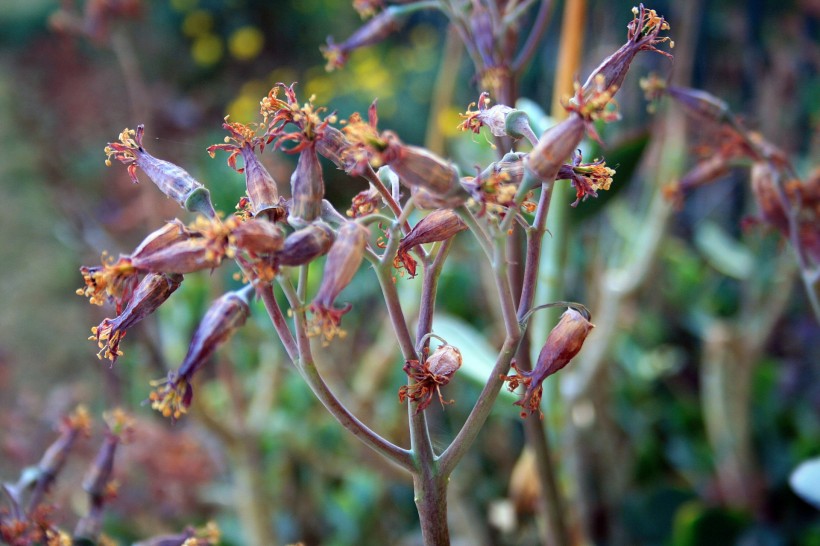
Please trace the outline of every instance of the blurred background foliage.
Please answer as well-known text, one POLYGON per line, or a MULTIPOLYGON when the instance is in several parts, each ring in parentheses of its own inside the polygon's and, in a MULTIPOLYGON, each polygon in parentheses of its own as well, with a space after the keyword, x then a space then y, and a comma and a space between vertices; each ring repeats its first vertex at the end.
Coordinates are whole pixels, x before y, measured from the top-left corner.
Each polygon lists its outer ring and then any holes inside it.
MULTIPOLYGON (((189 277, 158 315, 127 335, 124 358, 113 369, 95 358, 88 329, 110 313, 76 296, 79 264, 96 264, 101 251, 126 252, 163 221, 184 214, 147 184, 131 185, 123 168, 104 168, 102 148, 124 128, 145 122, 148 149, 183 166, 212 190, 217 208, 229 213, 243 190, 242 177, 203 151, 223 139, 222 117, 245 122, 257 119, 259 99, 277 82, 297 82, 300 99, 313 94, 343 119, 378 98, 380 126, 455 159, 466 175, 494 154, 484 139, 456 133, 459 112, 479 95, 468 62, 450 42, 444 18, 428 11, 415 15, 386 43, 354 52, 346 69, 328 74, 318 48, 329 34, 341 42, 362 23, 348 2, 337 0, 111 0, 121 13, 111 20, 91 18, 86 37, 72 32, 86 4, 8 0, 0 3, 0 182, 5 212, 0 219, 0 476, 7 481, 39 458, 60 415, 81 401, 100 411, 121 403, 138 416, 137 440, 122 450, 116 470, 123 487, 109 508, 105 532, 121 543, 216 518, 224 532, 224 544, 418 544, 416 515, 409 481, 338 427, 289 367, 271 324, 260 312, 215 359, 190 415, 172 427, 143 405, 149 382, 180 363, 194 328, 210 301, 235 284, 230 268, 189 277)), ((778 236, 759 227, 740 228, 754 211, 746 171, 736 170, 720 183, 698 191, 673 217, 648 281, 620 307, 615 334, 591 401, 564 405, 555 382, 546 413, 574 534, 598 544, 820 546, 819 513, 788 488, 789 473, 802 461, 820 455, 820 333, 795 274, 791 250, 778 236), (720 446, 738 436, 750 444, 725 448, 744 460, 721 458, 720 446)), ((692 84, 722 97, 752 126, 789 153, 805 177, 820 158, 820 4, 815 0, 714 0, 701 3, 695 32, 692 84)), ((638 78, 653 69, 668 75, 673 65, 657 56, 637 61, 619 98, 624 121, 605 127, 603 155, 619 169, 612 191, 571 211, 565 299, 589 302, 595 321, 595 277, 605 269, 617 241, 646 228, 633 214, 640 185, 665 183, 639 174, 653 122, 638 88, 638 78)), ((538 541, 520 417, 506 394, 451 483, 452 532, 464 544, 534 544, 538 541)), ((356 305, 343 321, 350 335, 316 354, 333 390, 367 423, 401 445, 407 444, 405 414, 395 395, 405 376, 370 271, 364 270, 342 296, 356 305)), ((456 404, 428 409, 435 436, 448 440, 466 417, 500 338, 488 286, 468 237, 460 237, 442 277, 436 330, 465 351, 465 368, 445 392, 456 404)), ((631 2, 590 0, 582 75, 621 44, 631 2)), ((555 15, 543 44, 521 83, 521 94, 548 112, 561 19, 555 15)), ((67 526, 82 512, 81 475, 96 443, 85 442, 53 493, 67 526)), ((365 184, 327 168, 328 197, 342 211, 365 184)), ((277 180, 287 182, 296 158, 265 152, 264 161, 277 180)), ((399 277, 400 292, 411 308, 419 283, 399 277)), ((668 16, 675 34, 676 3, 662 1, 649 6, 668 16)), ((691 136, 704 136, 696 123, 691 136)))

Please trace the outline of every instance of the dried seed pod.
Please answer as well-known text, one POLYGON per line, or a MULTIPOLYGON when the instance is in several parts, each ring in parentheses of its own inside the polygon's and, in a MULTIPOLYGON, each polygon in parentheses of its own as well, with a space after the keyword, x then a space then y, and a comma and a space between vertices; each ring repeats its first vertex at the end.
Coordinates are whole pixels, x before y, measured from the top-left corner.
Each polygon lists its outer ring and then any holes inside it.
POLYGON ((394 263, 395 268, 403 265, 412 278, 416 273, 416 261, 410 256, 409 252, 418 245, 448 240, 456 234, 467 229, 466 225, 454 211, 449 209, 443 209, 434 211, 419 221, 407 235, 403 237, 399 245, 394 263))
POLYGON ((525 165, 539 180, 549 182, 555 179, 561 167, 573 153, 584 136, 585 130, 585 121, 581 116, 572 112, 566 119, 546 131, 540 138, 536 146, 527 156, 525 165))
POLYGON ((151 252, 145 250, 138 255, 131 255, 131 264, 136 268, 143 271, 184 274, 202 270, 213 269, 219 266, 224 258, 233 256, 233 247, 234 239, 232 233, 240 221, 236 218, 232 217, 223 222, 217 219, 208 220, 201 217, 189 227, 194 236, 173 241, 165 246, 151 245, 151 252))
POLYGON ((275 261, 278 265, 289 266, 303 265, 327 253, 330 249, 334 239, 334 234, 332 229, 324 223, 316 222, 289 235, 285 240, 282 250, 274 255, 275 261))
POLYGON ((381 153, 381 158, 399 177, 402 183, 410 187, 418 187, 426 189, 435 194, 442 197, 451 197, 466 193, 460 185, 457 170, 448 162, 423 148, 403 144, 395 134, 389 131, 384 133, 383 137, 386 143, 386 147, 381 153))
POLYGON ((349 172, 352 166, 351 162, 345 159, 345 151, 350 145, 343 132, 336 128, 328 125, 321 136, 316 141, 316 149, 317 153, 334 163, 340 169, 349 172))
POLYGON ((331 71, 344 67, 350 53, 359 48, 379 43, 397 30, 402 19, 400 6, 390 6, 371 19, 358 29, 346 40, 340 44, 336 44, 330 36, 327 40, 327 46, 319 48, 327 61, 326 70, 331 71))
POLYGON ((192 378, 205 364, 218 347, 225 343, 232 334, 244 324, 250 312, 248 301, 249 290, 247 288, 240 291, 227 293, 213 302, 195 331, 185 358, 177 370, 169 373, 167 379, 151 383, 158 388, 151 392, 149 399, 153 408, 159 411, 166 417, 177 419, 188 410, 193 394, 190 382, 192 378))
POLYGON ((284 235, 281 229, 271 222, 261 218, 257 218, 240 223, 232 232, 234 243, 237 248, 244 250, 255 256, 270 254, 280 251, 284 245, 284 235))
POLYGON ((291 178, 292 199, 290 204, 289 217, 298 221, 310 223, 321 216, 322 201, 325 191, 323 176, 315 146, 311 143, 301 151, 296 168, 291 178))
POLYGON ((93 335, 89 339, 95 340, 99 346, 98 358, 108 358, 114 364, 119 356, 123 354, 118 348, 128 329, 152 313, 162 305, 179 286, 182 280, 182 275, 168 275, 151 273, 142 280, 135 290, 124 311, 112 319, 106 318, 97 326, 91 329, 93 335))
POLYGON ((457 208, 467 202, 469 195, 466 190, 455 195, 444 197, 425 188, 421 187, 412 187, 411 192, 415 206, 422 210, 436 210, 444 208, 451 209, 457 208))
POLYGON ((123 130, 119 136, 120 142, 109 143, 104 150, 107 156, 106 164, 110 166, 112 157, 128 166, 128 172, 133 182, 137 184, 136 167, 140 168, 166 196, 173 199, 182 207, 193 212, 199 212, 210 218, 216 217, 210 198, 210 192, 186 171, 180 167, 167 161, 156 158, 147 152, 142 145, 142 140, 144 133, 144 125, 137 125, 136 131, 128 129, 123 130))
POLYGON ((731 115, 729 107, 727 103, 721 99, 707 92, 700 90, 675 86, 667 86, 665 90, 668 95, 683 107, 686 112, 700 119, 717 123, 722 123, 728 120, 731 115))
POLYGON ((427 408, 433 400, 433 396, 437 394, 442 406, 454 402, 444 400, 440 389, 449 383, 462 364, 462 356, 458 348, 445 344, 438 347, 422 365, 416 360, 407 361, 404 367, 405 374, 414 382, 399 389, 399 402, 402 403, 407 399, 417 403, 416 414, 427 408))
POLYGON ((562 369, 575 357, 582 347, 587 336, 594 326, 584 315, 575 309, 569 307, 562 315, 557 325, 552 329, 544 346, 540 352, 535 367, 532 371, 522 371, 513 366, 517 373, 513 376, 508 376, 504 378, 508 383, 508 387, 511 391, 516 389, 519 385, 525 385, 526 390, 521 400, 514 404, 523 407, 522 418, 539 410, 543 388, 542 383, 546 378, 562 369))
POLYGON ((369 235, 368 229, 355 222, 346 222, 339 230, 335 240, 328 254, 320 287, 310 307, 314 315, 313 324, 314 328, 313 333, 321 334, 325 343, 329 342, 336 336, 344 337, 345 332, 339 328, 341 317, 350 310, 351 306, 349 303, 340 309, 333 308, 335 301, 339 294, 350 282, 361 264, 369 235))
POLYGON ((180 221, 175 219, 147 236, 136 248, 131 254, 131 257, 139 259, 144 256, 147 256, 178 242, 187 240, 198 235, 188 228, 180 221))

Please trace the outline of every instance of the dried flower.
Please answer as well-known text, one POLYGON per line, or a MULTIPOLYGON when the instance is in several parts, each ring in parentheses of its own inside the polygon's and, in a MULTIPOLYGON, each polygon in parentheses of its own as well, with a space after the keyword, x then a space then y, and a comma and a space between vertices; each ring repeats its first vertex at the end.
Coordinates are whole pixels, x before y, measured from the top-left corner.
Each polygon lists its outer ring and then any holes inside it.
POLYGON ((361 192, 352 199, 351 207, 346 211, 346 215, 351 218, 359 218, 367 216, 376 212, 382 207, 382 197, 375 187, 370 185, 369 189, 361 192))
POLYGON ((321 222, 316 222, 304 228, 296 231, 285 239, 283 249, 274 256, 277 265, 292 266, 303 265, 327 253, 330 249, 334 239, 333 229, 321 222))
POLYGON ((106 318, 98 326, 90 328, 93 334, 89 339, 96 341, 100 350, 97 355, 99 359, 108 358, 113 366, 117 358, 123 354, 119 346, 128 329, 156 310, 179 286, 182 280, 182 275, 152 274, 146 276, 136 288, 124 311, 112 319, 106 318))
POLYGON ((604 160, 597 160, 591 163, 583 164, 580 150, 573 157, 572 165, 563 165, 558 172, 557 179, 569 179, 576 190, 576 200, 570 205, 575 208, 579 202, 584 201, 589 197, 597 197, 597 190, 609 190, 615 170, 607 167, 604 160))
POLYGON ((259 218, 245 221, 241 223, 232 231, 233 243, 236 247, 245 251, 253 256, 268 255, 280 251, 284 245, 284 235, 282 230, 272 222, 259 218))
POLYGON ((585 315, 572 308, 568 308, 562 315, 557 325, 552 329, 544 346, 539 354, 534 370, 528 372, 519 370, 513 363, 516 375, 504 377, 510 391, 514 390, 520 385, 524 385, 526 390, 521 400, 514 404, 523 407, 521 414, 523 418, 539 410, 543 387, 542 383, 546 378, 562 369, 575 357, 582 347, 587 336, 594 326, 585 315))
POLYGON ((325 190, 323 175, 316 150, 315 145, 310 145, 301 150, 297 166, 291 177, 291 191, 292 197, 289 212, 289 220, 293 220, 310 223, 321 216, 322 206, 325 190))
POLYGON ((256 134, 256 126, 228 122, 228 116, 222 126, 231 134, 225 138, 225 143, 209 146, 207 150, 211 157, 215 157, 215 150, 229 151, 228 165, 239 172, 244 173, 248 197, 250 201, 250 211, 253 216, 267 214, 274 223, 285 217, 285 211, 284 200, 279 196, 277 184, 270 173, 257 157, 255 151, 257 147, 261 152, 265 145, 265 140, 256 134), (237 168, 236 160, 237 156, 242 156, 244 168, 237 168))
POLYGON ((121 256, 117 261, 103 252, 101 260, 102 265, 93 267, 82 266, 80 270, 85 284, 84 288, 77 289, 76 293, 89 298, 90 304, 102 306, 105 301, 110 301, 115 304, 116 312, 120 313, 129 300, 138 283, 138 270, 131 262, 130 258, 121 256))
POLYGON ((131 254, 132 258, 136 257, 138 260, 164 249, 173 244, 187 240, 199 235, 185 226, 180 220, 175 219, 148 235, 135 249, 131 254))
POLYGON ((465 113, 459 115, 465 120, 457 127, 463 131, 471 131, 476 134, 480 133, 481 127, 485 126, 489 128, 493 136, 500 137, 509 136, 516 139, 526 137, 534 143, 537 139, 530 126, 529 119, 526 113, 508 106, 499 104, 488 108, 490 102, 489 93, 483 91, 478 100, 478 110, 472 112, 471 107, 476 106, 475 102, 469 104, 465 113))
POLYGON ((345 333, 339 326, 342 316, 351 309, 351 305, 347 304, 340 309, 334 308, 335 301, 339 294, 350 282, 361 264, 369 235, 368 229, 355 222, 346 222, 339 230, 335 240, 328 254, 320 287, 310 307, 310 311, 314 314, 312 334, 322 334, 324 344, 330 342, 335 336, 344 337, 345 333))
POLYGON ((142 143, 144 132, 144 125, 138 125, 136 131, 126 128, 119 134, 119 142, 109 143, 104 150, 107 156, 106 165, 110 166, 112 158, 117 159, 128 166, 128 172, 133 182, 137 184, 136 167, 140 168, 166 196, 175 200, 182 207, 193 212, 199 212, 210 218, 215 218, 215 214, 208 190, 185 170, 174 164, 164 160, 157 159, 144 150, 142 143))
POLYGON ((401 19, 401 10, 396 6, 392 6, 382 11, 359 28, 346 40, 340 44, 336 44, 331 36, 327 38, 327 46, 319 48, 327 61, 326 67, 327 71, 343 68, 347 61, 349 54, 354 50, 381 42, 391 34, 398 30, 401 19))
POLYGON ((403 237, 399 245, 394 263, 395 268, 403 266, 408 272, 412 279, 416 274, 417 263, 409 254, 411 250, 419 245, 434 242, 446 241, 458 233, 467 229, 466 225, 454 211, 449 209, 441 209, 430 213, 417 223, 409 233, 403 237))
POLYGON ((418 404, 415 413, 425 410, 431 403, 436 393, 442 405, 452 404, 452 400, 448 401, 444 400, 440 389, 449 383, 462 364, 462 356, 458 349, 450 345, 445 344, 438 347, 421 366, 417 360, 408 360, 403 369, 413 383, 403 386, 399 390, 399 402, 402 403, 407 399, 418 404))
POLYGON ((526 167, 541 181, 551 181, 555 179, 560 169, 568 158, 573 154, 584 135, 585 129, 585 121, 580 115, 571 114, 566 119, 547 130, 540 138, 537 144, 527 157, 525 163, 526 167))
POLYGON ((286 142, 293 142, 297 144, 285 152, 295 154, 321 139, 331 123, 336 121, 336 117, 333 113, 322 119, 321 114, 326 111, 326 107, 316 107, 313 103, 315 97, 311 96, 306 103, 300 104, 296 96, 294 83, 289 86, 279 83, 271 89, 266 97, 260 102, 260 110, 266 125, 267 143, 277 139, 276 146, 280 147, 286 142), (286 130, 290 125, 295 126, 298 130, 286 130), (278 96, 280 91, 284 92, 285 100, 278 96))
POLYGON ((399 139, 397 135, 389 131, 384 133, 382 137, 386 143, 385 149, 381 153, 381 158, 399 177, 401 182, 409 187, 419 187, 427 190, 442 197, 450 197, 466 193, 459 183, 458 172, 452 164, 423 148, 404 144, 399 139))
POLYGON ((467 202, 469 195, 466 190, 450 196, 442 196, 427 189, 422 187, 412 187, 411 194, 416 208, 423 210, 438 210, 444 208, 455 209, 467 202))
POLYGON ((235 292, 228 292, 213 302, 195 331, 185 358, 177 370, 169 372, 166 379, 152 382, 152 386, 158 387, 149 396, 152 408, 160 412, 163 416, 177 419, 186 413, 192 399, 193 391, 190 382, 197 371, 202 368, 214 352, 240 327, 244 324, 250 312, 248 301, 248 288, 235 292))

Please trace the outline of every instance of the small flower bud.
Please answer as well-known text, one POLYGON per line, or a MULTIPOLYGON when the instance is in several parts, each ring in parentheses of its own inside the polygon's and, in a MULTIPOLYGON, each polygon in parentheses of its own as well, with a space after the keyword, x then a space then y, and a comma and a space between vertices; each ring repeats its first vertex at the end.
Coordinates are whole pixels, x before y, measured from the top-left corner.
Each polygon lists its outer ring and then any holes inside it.
POLYGON ((562 315, 558 323, 550 333, 547 340, 538 357, 535 368, 528 372, 521 371, 513 365, 517 375, 505 377, 511 391, 516 389, 520 385, 526 385, 526 390, 522 399, 514 404, 523 407, 522 418, 539 410, 543 388, 542 383, 546 378, 562 369, 575 357, 582 347, 587 336, 594 326, 585 316, 573 308, 569 308, 562 315))
POLYGON ((296 169, 291 178, 292 199, 290 204, 289 217, 304 222, 310 223, 321 216, 321 209, 325 191, 323 175, 316 150, 315 145, 310 145, 301 150, 296 169))
POLYGON ((339 230, 335 240, 328 254, 321 284, 310 308, 314 315, 314 333, 321 333, 324 343, 330 342, 335 336, 344 337, 345 332, 339 328, 341 317, 350 310, 351 306, 349 303, 340 309, 333 308, 335 301, 339 294, 350 282, 361 264, 369 235, 368 229, 355 222, 346 222, 339 230))
POLYGON ((433 400, 433 396, 437 394, 442 405, 452 404, 452 400, 448 401, 444 400, 440 389, 449 383, 462 364, 462 356, 458 348, 445 344, 438 347, 422 365, 416 360, 407 361, 404 367, 405 374, 414 382, 399 389, 399 402, 402 403, 407 399, 417 403, 416 414, 427 408, 433 400))
POLYGON ((263 219, 252 219, 241 223, 232 231, 235 246, 250 253, 255 256, 271 254, 279 251, 283 248, 284 242, 284 235, 281 229, 271 222, 263 219))
POLYGON ((107 156, 106 164, 110 165, 112 156, 128 166, 128 172, 133 182, 137 183, 136 168, 141 168, 144 172, 165 195, 175 200, 181 207, 193 212, 199 212, 212 219, 216 215, 210 200, 210 195, 207 189, 182 168, 172 163, 154 157, 144 150, 142 143, 144 131, 144 125, 138 125, 136 131, 126 128, 120 135, 120 143, 109 143, 104 150, 107 156))
POLYGON ((289 235, 285 240, 282 250, 274 255, 277 265, 290 266, 304 265, 327 253, 330 249, 334 239, 334 232, 329 226, 317 222, 295 232, 289 235))
POLYGON ((227 293, 215 301, 208 310, 194 333, 186 356, 178 370, 170 372, 167 379, 152 383, 157 389, 152 392, 149 398, 153 409, 160 411, 163 416, 177 419, 188 410, 193 395, 193 391, 190 382, 197 371, 202 368, 218 347, 225 343, 232 334, 244 324, 250 312, 247 297, 247 290, 227 293))
POLYGON ((331 71, 344 67, 350 53, 359 48, 379 43, 397 30, 401 21, 401 9, 397 6, 391 6, 386 9, 371 19, 358 29, 346 40, 340 44, 336 44, 330 36, 327 40, 327 46, 319 48, 327 61, 326 70, 331 71))
POLYGON ((393 266, 398 267, 403 265, 412 278, 416 273, 416 261, 410 256, 409 252, 418 245, 448 240, 456 234, 467 229, 466 225, 454 211, 449 209, 441 209, 431 213, 418 222, 408 234, 401 239, 393 266))
POLYGON ((146 276, 137 287, 124 311, 113 319, 106 318, 98 326, 91 329, 93 335, 89 339, 96 340, 99 348, 98 358, 108 358, 113 366, 117 358, 123 354, 119 349, 120 343, 125 336, 128 329, 159 308, 179 286, 182 280, 182 275, 152 274, 146 276))
POLYGON ((546 131, 540 138, 536 146, 527 156, 525 163, 527 168, 541 181, 554 181, 561 167, 573 153, 584 136, 585 128, 585 122, 581 116, 573 113, 564 120, 546 131))

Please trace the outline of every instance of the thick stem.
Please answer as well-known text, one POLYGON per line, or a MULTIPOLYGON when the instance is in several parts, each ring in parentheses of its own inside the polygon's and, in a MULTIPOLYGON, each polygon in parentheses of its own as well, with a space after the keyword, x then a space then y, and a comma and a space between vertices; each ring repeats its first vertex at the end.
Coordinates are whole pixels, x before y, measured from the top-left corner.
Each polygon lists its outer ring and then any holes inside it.
POLYGON ((414 499, 419 515, 424 546, 449 546, 450 542, 447 518, 447 476, 439 473, 421 471, 423 472, 414 475, 414 499))

